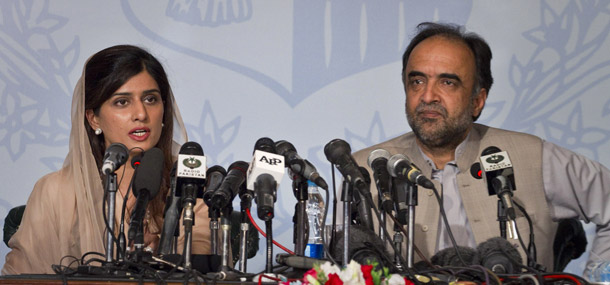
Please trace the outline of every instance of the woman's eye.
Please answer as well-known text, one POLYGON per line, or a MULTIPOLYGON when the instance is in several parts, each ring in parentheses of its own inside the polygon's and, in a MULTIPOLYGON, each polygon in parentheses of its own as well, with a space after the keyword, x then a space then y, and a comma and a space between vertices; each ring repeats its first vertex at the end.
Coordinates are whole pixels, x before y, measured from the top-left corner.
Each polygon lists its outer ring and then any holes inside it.
POLYGON ((128 100, 126 99, 118 99, 116 100, 115 100, 114 104, 118 106, 123 106, 127 104, 128 102, 128 100))
POLYGON ((149 96, 145 98, 144 101, 148 103, 153 103, 157 101, 156 97, 152 96, 149 96))

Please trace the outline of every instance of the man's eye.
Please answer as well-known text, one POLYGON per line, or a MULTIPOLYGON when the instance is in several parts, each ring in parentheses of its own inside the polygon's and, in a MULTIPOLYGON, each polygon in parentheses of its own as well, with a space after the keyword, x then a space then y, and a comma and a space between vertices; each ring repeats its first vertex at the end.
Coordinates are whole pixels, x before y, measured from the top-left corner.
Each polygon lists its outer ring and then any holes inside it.
POLYGON ((412 79, 411 82, 412 85, 418 85, 423 83, 423 80, 419 79, 412 79))
POLYGON ((454 84, 456 83, 451 80, 444 80, 443 83, 445 85, 452 86, 456 85, 454 84))

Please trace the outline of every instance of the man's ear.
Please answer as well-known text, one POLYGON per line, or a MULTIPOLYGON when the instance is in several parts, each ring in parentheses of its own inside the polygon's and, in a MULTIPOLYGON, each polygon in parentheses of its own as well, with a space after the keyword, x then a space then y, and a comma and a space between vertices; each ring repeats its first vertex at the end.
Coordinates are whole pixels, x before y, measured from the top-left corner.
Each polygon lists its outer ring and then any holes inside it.
POLYGON ((472 117, 478 117, 481 113, 485 105, 485 104, 487 97, 487 91, 485 88, 481 88, 477 95, 473 100, 474 105, 472 117))
POLYGON ((90 126, 93 130, 97 129, 99 126, 98 118, 97 117, 92 109, 87 109, 85 112, 85 116, 90 126))

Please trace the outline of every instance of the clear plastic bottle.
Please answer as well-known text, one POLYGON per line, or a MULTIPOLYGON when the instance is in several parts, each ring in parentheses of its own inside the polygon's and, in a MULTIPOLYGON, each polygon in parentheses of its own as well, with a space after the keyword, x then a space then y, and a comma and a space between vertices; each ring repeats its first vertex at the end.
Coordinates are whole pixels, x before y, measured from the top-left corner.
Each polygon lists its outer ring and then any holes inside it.
POLYGON ((304 255, 308 257, 317 258, 321 258, 324 256, 323 251, 322 226, 322 222, 324 207, 325 204, 316 184, 308 180, 308 197, 306 211, 308 217, 309 227, 309 236, 305 250, 304 255))
POLYGON ((610 282, 610 261, 599 261, 591 263, 587 267, 586 273, 585 275, 586 279, 590 282, 610 282))

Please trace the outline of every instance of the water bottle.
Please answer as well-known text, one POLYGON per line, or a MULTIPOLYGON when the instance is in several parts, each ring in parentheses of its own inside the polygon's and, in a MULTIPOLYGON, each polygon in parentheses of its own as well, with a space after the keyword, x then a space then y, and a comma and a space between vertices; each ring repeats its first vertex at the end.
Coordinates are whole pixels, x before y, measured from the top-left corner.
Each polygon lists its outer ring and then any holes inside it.
POLYGON ((304 255, 308 257, 317 258, 323 258, 323 251, 322 222, 324 207, 324 201, 320 193, 316 184, 308 180, 308 197, 306 211, 308 217, 309 229, 309 236, 305 250, 304 255))
POLYGON ((597 261, 588 265, 585 276, 589 282, 610 282, 610 261, 597 261))

